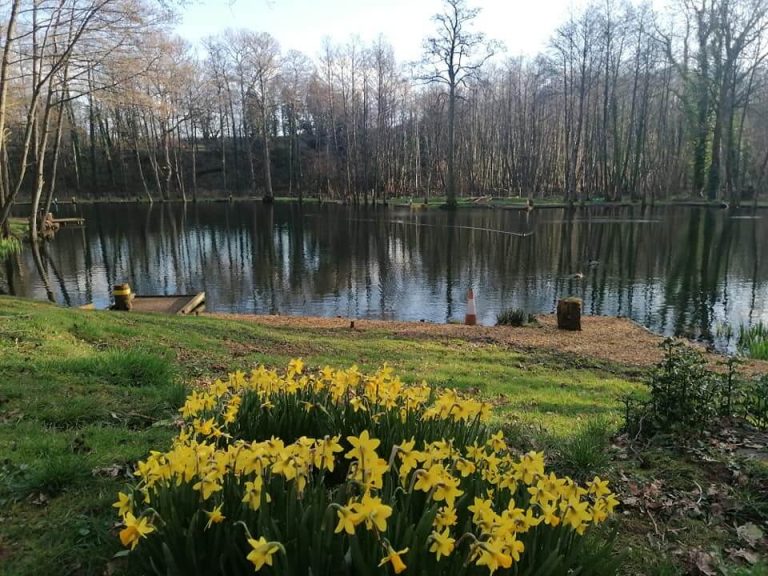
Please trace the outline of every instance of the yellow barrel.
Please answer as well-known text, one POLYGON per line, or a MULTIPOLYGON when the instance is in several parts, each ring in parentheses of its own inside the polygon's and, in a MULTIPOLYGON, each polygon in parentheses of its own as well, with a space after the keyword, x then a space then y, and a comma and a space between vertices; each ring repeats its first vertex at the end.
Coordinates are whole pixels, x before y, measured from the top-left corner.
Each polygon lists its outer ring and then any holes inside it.
POLYGON ((125 283, 124 284, 114 285, 113 290, 114 304, 113 308, 116 310, 130 311, 132 307, 131 301, 132 299, 131 288, 129 284, 125 283))

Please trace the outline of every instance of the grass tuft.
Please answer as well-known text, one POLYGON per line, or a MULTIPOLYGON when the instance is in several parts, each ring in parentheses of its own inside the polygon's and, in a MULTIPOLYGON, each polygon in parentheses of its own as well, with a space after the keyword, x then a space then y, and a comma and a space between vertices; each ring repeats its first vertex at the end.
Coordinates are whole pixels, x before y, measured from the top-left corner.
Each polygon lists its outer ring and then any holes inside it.
POLYGON ((737 342, 737 348, 743 354, 752 358, 763 360, 768 360, 768 324, 760 322, 751 326, 741 325, 739 329, 739 334, 737 342))
POLYGON ((521 308, 510 308, 500 312, 497 316, 497 325, 501 325, 517 327, 525 326, 533 321, 534 317, 521 308))
POLYGON ((554 458, 553 466, 555 470, 562 474, 566 474, 579 481, 585 481, 603 473, 608 467, 610 460, 608 449, 613 427, 607 418, 599 416, 589 419, 577 426, 573 434, 563 439, 556 439, 552 442, 554 458))
POLYGON ((173 366, 167 359, 156 354, 140 350, 119 351, 114 350, 104 353, 56 362, 60 370, 72 376, 78 376, 86 380, 97 381, 103 384, 124 387, 166 387, 172 385, 175 380, 175 371, 173 366))
POLYGON ((30 468, 28 475, 19 484, 17 488, 20 492, 19 496, 39 492, 51 497, 59 495, 67 488, 81 485, 90 478, 90 470, 84 466, 81 458, 75 454, 58 454, 37 462, 36 466, 30 468))

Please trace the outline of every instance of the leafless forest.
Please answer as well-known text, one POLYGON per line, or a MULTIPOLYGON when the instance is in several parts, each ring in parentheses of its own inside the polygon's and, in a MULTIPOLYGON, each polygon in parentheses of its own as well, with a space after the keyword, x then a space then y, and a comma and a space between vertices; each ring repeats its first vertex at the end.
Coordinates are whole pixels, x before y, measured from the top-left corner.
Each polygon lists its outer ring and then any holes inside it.
POLYGON ((614 0, 601 0, 578 14, 564 14, 547 48, 535 57, 512 57, 503 51, 504 38, 488 39, 473 25, 477 9, 463 0, 444 0, 444 11, 425 24, 423 61, 397 62, 385 37, 369 45, 354 39, 328 39, 317 55, 283 50, 269 31, 230 30, 192 47, 172 34, 173 7, 148 0, 3 0, 0 6, 0 226, 4 225, 15 202, 32 202, 32 213, 46 212, 54 199, 76 197, 190 201, 205 197, 290 195, 360 203, 385 202, 392 196, 409 195, 419 199, 487 195, 573 201, 594 199, 651 201, 683 197, 746 203, 764 192, 768 160, 768 0, 673 0, 665 11, 614 0))

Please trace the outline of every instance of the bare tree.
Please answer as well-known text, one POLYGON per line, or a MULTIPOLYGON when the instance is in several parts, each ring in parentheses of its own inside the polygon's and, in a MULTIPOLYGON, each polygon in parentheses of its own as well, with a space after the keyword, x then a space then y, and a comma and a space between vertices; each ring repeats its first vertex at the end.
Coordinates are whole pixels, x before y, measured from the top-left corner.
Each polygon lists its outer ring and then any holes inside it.
POLYGON ((424 63, 427 70, 422 78, 428 82, 436 82, 446 85, 448 90, 448 160, 447 205, 453 208, 457 206, 455 164, 456 149, 455 142, 456 106, 458 90, 478 74, 482 66, 494 53, 494 44, 486 42, 484 34, 470 30, 473 22, 479 13, 479 8, 469 8, 464 0, 444 0, 444 11, 432 17, 436 24, 436 33, 424 41, 424 63))

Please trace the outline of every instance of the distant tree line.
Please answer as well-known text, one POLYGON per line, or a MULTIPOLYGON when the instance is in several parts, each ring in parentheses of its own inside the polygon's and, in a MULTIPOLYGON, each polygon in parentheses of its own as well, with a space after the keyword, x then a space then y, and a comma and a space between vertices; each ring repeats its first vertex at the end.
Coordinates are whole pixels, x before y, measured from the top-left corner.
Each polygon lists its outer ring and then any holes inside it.
POLYGON ((744 202, 763 192, 768 172, 768 0, 673 0, 668 10, 656 12, 648 6, 603 0, 570 17, 556 30, 547 49, 535 57, 510 58, 472 29, 476 12, 462 0, 444 0, 444 11, 434 19, 435 36, 425 39, 424 63, 398 63, 384 37, 369 45, 354 39, 338 44, 327 39, 317 57, 282 49, 267 32, 232 30, 208 39, 196 50, 171 34, 168 3, 150 0, 8 0, 0 9, 0 226, 4 225, 14 202, 31 200, 34 213, 46 211, 56 197, 113 197, 191 201, 205 196, 318 197, 355 203, 382 202, 397 194, 427 200, 433 196, 516 196, 574 201, 593 199, 653 201, 678 196, 744 202))

